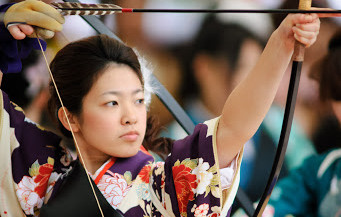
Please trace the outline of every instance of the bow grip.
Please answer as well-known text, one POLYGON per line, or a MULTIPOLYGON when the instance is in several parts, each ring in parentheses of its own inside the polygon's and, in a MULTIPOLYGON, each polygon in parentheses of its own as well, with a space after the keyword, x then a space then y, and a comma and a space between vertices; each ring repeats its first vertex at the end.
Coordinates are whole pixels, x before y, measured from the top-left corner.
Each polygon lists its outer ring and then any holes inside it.
MULTIPOLYGON (((304 58, 304 56, 305 46, 301 43, 297 41, 296 41, 294 49, 293 59, 294 61, 303 62, 304 58)), ((299 3, 299 9, 304 10, 310 10, 311 6, 312 0, 300 0, 299 3)))

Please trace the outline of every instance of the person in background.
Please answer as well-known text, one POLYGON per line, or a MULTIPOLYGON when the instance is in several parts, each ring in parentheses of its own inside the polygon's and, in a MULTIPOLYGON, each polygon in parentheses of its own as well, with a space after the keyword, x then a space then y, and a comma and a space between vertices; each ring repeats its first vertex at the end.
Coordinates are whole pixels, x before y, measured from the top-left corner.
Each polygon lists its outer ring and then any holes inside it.
MULTIPOLYGON (((294 216, 319 216, 323 217, 340 216, 341 210, 341 151, 340 144, 335 144, 333 149, 327 151, 317 156, 313 156, 309 158, 296 170, 291 172, 289 176, 279 181, 275 189, 269 202, 268 209, 273 211, 266 216, 284 217, 289 215, 294 216)), ((337 32, 330 41, 327 54, 315 65, 316 69, 311 76, 318 82, 320 99, 325 103, 329 104, 333 111, 339 123, 335 130, 339 130, 341 122, 341 29, 339 28, 337 32)))

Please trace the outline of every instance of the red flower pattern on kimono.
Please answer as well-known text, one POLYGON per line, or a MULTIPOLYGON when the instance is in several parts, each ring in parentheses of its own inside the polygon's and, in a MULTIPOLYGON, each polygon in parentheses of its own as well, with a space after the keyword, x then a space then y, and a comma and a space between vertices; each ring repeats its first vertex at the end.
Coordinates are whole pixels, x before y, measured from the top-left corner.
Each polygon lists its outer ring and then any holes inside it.
POLYGON ((174 166, 172 170, 173 174, 175 189, 176 189, 179 208, 180 213, 185 213, 189 201, 194 200, 194 194, 192 189, 195 189, 197 186, 196 177, 197 176, 190 173, 191 172, 191 168, 185 166, 185 165, 181 164, 177 166, 174 166))
POLYGON ((207 216, 209 217, 219 217, 221 215, 218 213, 211 213, 211 214, 207 216))
POLYGON ((150 175, 151 166, 149 165, 146 166, 145 165, 141 171, 140 170, 139 176, 144 183, 149 183, 150 175))
POLYGON ((47 189, 48 183, 48 181, 53 170, 53 166, 54 165, 46 163, 48 164, 41 165, 39 168, 39 174, 34 178, 34 182, 38 184, 36 188, 34 190, 40 197, 40 198, 44 197, 47 189))

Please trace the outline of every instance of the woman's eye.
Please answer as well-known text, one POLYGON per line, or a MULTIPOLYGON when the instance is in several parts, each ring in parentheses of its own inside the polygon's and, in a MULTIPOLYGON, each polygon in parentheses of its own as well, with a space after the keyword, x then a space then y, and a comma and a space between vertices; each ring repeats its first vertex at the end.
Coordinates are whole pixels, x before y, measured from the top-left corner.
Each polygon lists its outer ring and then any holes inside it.
POLYGON ((136 102, 139 104, 144 104, 144 99, 138 99, 136 102))
POLYGON ((117 101, 112 101, 110 102, 109 102, 105 105, 109 106, 113 106, 118 105, 117 101))

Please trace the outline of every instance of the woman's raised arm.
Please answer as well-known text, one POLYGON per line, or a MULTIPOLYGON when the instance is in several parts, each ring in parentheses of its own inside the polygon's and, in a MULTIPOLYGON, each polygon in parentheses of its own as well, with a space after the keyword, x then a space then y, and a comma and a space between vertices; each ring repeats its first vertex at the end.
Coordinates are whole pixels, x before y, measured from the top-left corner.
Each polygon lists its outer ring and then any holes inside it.
POLYGON ((273 32, 261 56, 256 65, 253 69, 239 85, 234 90, 226 101, 218 127, 217 138, 217 142, 219 157, 220 168, 227 166, 240 150, 243 145, 254 135, 262 122, 272 103, 281 80, 290 62, 294 49, 295 39, 308 47, 316 41, 320 26, 318 15, 314 14, 310 15, 294 14, 287 17, 277 29, 273 32))

